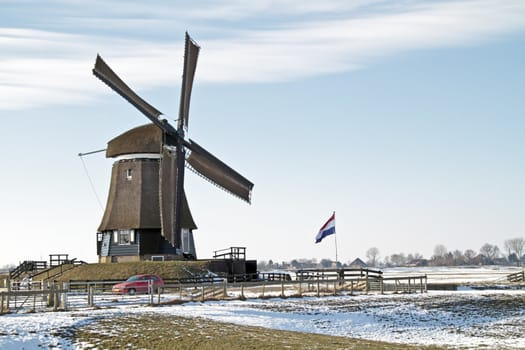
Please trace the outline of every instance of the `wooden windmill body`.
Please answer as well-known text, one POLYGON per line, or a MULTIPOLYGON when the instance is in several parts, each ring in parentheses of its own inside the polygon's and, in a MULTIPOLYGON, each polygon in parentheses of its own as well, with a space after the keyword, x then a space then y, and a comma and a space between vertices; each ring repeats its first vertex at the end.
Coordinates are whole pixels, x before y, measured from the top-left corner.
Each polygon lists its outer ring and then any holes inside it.
POLYGON ((100 262, 139 260, 155 258, 166 259, 175 259, 182 256, 196 257, 193 230, 197 228, 193 220, 184 191, 184 168, 188 167, 219 187, 250 203, 253 184, 192 140, 184 138, 188 123, 189 103, 199 49, 186 32, 183 80, 177 129, 161 117, 162 113, 141 98, 123 82, 98 55, 93 71, 95 75, 132 104, 148 118, 152 123, 129 130, 110 141, 105 156, 114 159, 109 195, 104 215, 98 231, 98 254, 100 262))

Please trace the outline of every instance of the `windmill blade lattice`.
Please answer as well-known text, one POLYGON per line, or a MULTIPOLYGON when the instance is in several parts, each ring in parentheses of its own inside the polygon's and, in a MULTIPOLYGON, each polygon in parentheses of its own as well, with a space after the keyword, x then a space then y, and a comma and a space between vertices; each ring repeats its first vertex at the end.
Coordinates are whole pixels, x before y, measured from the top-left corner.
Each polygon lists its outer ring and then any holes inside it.
POLYGON ((251 200, 251 192, 254 185, 248 180, 209 152, 192 140, 190 140, 190 144, 188 147, 191 151, 186 159, 191 169, 211 182, 249 203, 251 200))

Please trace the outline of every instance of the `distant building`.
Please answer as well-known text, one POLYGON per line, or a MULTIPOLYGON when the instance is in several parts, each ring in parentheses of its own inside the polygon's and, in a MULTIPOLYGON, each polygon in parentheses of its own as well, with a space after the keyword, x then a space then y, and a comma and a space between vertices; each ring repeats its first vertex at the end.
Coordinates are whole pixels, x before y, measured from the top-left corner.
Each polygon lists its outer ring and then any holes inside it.
POLYGON ((426 259, 416 259, 412 260, 405 266, 410 267, 424 267, 429 266, 429 261, 426 259))
POLYGON ((369 266, 366 263, 359 258, 356 258, 354 261, 349 264, 349 267, 353 267, 366 268, 369 266))

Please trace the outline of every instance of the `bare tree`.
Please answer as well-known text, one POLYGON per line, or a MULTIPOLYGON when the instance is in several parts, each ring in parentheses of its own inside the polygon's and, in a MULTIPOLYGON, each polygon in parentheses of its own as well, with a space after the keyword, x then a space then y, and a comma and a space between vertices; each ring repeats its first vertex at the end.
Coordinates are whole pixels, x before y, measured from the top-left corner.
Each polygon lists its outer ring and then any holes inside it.
POLYGON ((464 254, 459 250, 454 250, 452 253, 453 257, 453 261, 454 265, 463 265, 466 263, 466 259, 464 254))
POLYGON ((379 249, 376 247, 372 247, 367 250, 366 255, 368 259, 368 265, 375 267, 377 263, 377 261, 379 257, 379 249))
POLYGON ((498 248, 496 245, 492 245, 488 243, 485 243, 480 249, 480 254, 487 258, 489 262, 489 263, 493 263, 494 259, 496 259, 500 254, 499 246, 498 248))
POLYGON ((402 266, 406 264, 406 258, 404 254, 402 253, 398 253, 400 254, 392 254, 390 257, 390 261, 393 266, 402 266))
POLYGON ((524 252, 525 246, 525 239, 523 238, 512 238, 514 239, 509 239, 504 242, 505 248, 508 252, 509 257, 513 252, 517 256, 518 264, 519 265, 524 252))
POLYGON ((408 264, 412 264, 416 263, 420 260, 424 258, 423 257, 420 253, 415 252, 417 253, 409 253, 406 258, 407 265, 408 264))
POLYGON ((444 258, 448 251, 446 247, 444 245, 440 244, 439 244, 435 246, 434 251, 434 257, 439 258, 444 258))
POLYGON ((328 259, 321 259, 320 263, 323 268, 328 268, 332 267, 332 260, 328 259))
POLYGON ((477 256, 477 254, 474 250, 470 249, 466 249, 468 250, 465 250, 463 256, 464 254, 465 259, 467 264, 471 264, 476 256, 477 256))
POLYGON ((435 266, 441 266, 450 264, 448 257, 448 252, 447 248, 443 245, 439 244, 434 247, 434 253, 431 259, 431 264, 435 266))
POLYGON ((416 260, 422 260, 424 258, 422 254, 417 252, 413 254, 413 258, 416 260))

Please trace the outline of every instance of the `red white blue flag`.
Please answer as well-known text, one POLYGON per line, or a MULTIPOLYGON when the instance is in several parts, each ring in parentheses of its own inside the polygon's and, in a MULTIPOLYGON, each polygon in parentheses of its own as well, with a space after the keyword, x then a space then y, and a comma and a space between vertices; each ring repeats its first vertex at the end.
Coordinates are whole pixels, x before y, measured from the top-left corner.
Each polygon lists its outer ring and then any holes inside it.
POLYGON ((332 234, 335 234, 335 211, 333 214, 328 220, 321 228, 316 236, 316 240, 315 244, 321 242, 323 238, 332 234))

